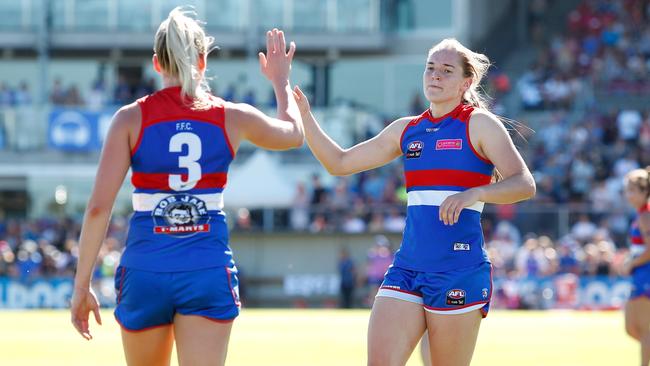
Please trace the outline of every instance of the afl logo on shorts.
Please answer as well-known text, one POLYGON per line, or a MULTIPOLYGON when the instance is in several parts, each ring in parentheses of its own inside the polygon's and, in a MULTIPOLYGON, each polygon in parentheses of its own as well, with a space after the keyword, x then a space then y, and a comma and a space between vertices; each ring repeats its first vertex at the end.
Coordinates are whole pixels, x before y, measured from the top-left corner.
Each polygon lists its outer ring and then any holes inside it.
POLYGON ((154 221, 154 233, 159 234, 167 234, 179 237, 186 237, 191 236, 199 232, 208 232, 210 229, 208 212, 205 202, 191 195, 171 195, 160 201, 152 212, 152 216, 154 221))
POLYGON ((406 156, 407 159, 414 158, 418 158, 421 156, 424 143, 420 141, 413 141, 408 144, 406 156))
POLYGON ((446 301, 447 305, 464 305, 465 303, 465 291, 461 289, 453 289, 448 291, 446 297, 446 301))

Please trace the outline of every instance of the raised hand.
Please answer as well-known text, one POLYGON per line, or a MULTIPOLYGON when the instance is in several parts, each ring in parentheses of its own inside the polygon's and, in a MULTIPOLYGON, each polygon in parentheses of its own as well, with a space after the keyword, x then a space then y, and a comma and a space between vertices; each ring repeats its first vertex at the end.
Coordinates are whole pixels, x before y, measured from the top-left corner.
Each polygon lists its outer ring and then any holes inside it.
POLYGON ((266 54, 262 53, 258 53, 261 71, 272 83, 284 83, 288 80, 291 67, 291 63, 296 49, 295 43, 291 42, 287 53, 286 51, 286 43, 283 31, 274 28, 266 33, 266 43, 267 47, 266 54))
POLYGON ((309 102, 307 98, 299 87, 296 85, 293 90, 294 99, 295 99, 301 114, 303 116, 309 113, 310 111, 310 106, 309 102))

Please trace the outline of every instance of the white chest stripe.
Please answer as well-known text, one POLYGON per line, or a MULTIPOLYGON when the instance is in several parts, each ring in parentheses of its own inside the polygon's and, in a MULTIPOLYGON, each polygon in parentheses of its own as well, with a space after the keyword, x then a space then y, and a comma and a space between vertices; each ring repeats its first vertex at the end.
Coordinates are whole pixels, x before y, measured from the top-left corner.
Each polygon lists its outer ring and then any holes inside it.
MULTIPOLYGON (((408 199, 407 206, 440 206, 445 199, 450 196, 460 192, 456 191, 425 190, 420 191, 412 191, 408 192, 408 199)), ((480 212, 482 212, 484 206, 484 202, 479 201, 471 206, 464 208, 480 212)))
MULTIPOLYGON (((153 211, 159 202, 174 194, 166 193, 157 193, 153 194, 143 193, 133 193, 132 198, 132 202, 134 211, 153 211)), ((211 193, 209 194, 203 194, 191 195, 205 202, 207 210, 222 210, 224 205, 223 200, 223 193, 211 193)))

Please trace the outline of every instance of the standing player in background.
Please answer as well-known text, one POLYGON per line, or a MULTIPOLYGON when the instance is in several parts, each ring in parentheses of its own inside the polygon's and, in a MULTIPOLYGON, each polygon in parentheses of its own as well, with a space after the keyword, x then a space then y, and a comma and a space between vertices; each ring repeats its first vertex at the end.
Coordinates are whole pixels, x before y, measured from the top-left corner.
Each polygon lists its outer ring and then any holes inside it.
POLYGON ((126 360, 129 365, 169 365, 174 338, 180 365, 224 365, 233 320, 239 313, 237 270, 229 247, 222 195, 228 168, 241 141, 245 139, 264 148, 281 150, 302 146, 304 135, 300 115, 289 84, 289 72, 296 45, 292 43, 287 54, 283 31, 267 31, 267 53, 259 55, 262 73, 272 82, 277 98, 278 118, 268 117, 250 105, 228 103, 209 94, 204 75, 212 41, 189 12, 176 8, 160 26, 155 37, 153 64, 162 77, 164 89, 121 108, 115 116, 103 150, 93 191, 86 210, 80 241, 80 251, 71 310, 72 323, 84 338, 91 339, 88 319, 91 311, 101 325, 98 302, 89 285, 93 266, 105 234, 115 197, 129 168, 132 172, 134 214, 131 220, 126 247, 116 274, 117 305, 114 315, 122 327, 122 337, 126 360))
POLYGON ((491 293, 491 267, 484 246, 480 218, 484 203, 512 203, 531 198, 535 192, 534 180, 500 120, 488 111, 477 91, 480 83, 489 66, 488 57, 472 52, 454 39, 446 39, 429 50, 423 77, 424 94, 431 105, 421 116, 398 118, 375 137, 348 149, 342 149, 324 133, 311 113, 307 98, 297 86, 294 91, 304 123, 306 140, 313 153, 332 175, 347 175, 381 166, 401 156, 403 160, 408 194, 407 221, 402 244, 374 302, 368 330, 368 365, 404 365, 427 328, 432 365, 469 365, 475 346, 481 318, 487 314, 491 293), (491 184, 494 167, 503 179, 491 184))
POLYGON ((629 335, 641 343, 641 351, 642 365, 647 366, 650 362, 650 205, 649 201, 650 195, 650 166, 645 169, 636 169, 628 173, 624 179, 624 185, 625 195, 630 205, 636 209, 638 213, 630 228, 630 244, 631 260, 628 267, 632 277, 632 292, 625 308, 625 318, 626 330, 629 335))

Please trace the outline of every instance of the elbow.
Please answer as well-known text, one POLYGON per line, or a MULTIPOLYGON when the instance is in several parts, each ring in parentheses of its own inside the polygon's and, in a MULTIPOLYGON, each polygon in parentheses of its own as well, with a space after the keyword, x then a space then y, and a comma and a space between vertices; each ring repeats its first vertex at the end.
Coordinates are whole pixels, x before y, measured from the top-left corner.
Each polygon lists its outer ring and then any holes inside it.
POLYGON ((523 199, 529 199, 533 198, 536 194, 536 184, 534 178, 529 173, 526 179, 526 185, 524 190, 525 198, 523 199))
POLYGON ((304 135, 301 133, 297 134, 292 141, 292 148, 300 148, 303 146, 304 142, 304 135))
POLYGON ((112 208, 110 205, 105 204, 98 202, 94 202, 90 201, 87 206, 85 216, 89 219, 110 215, 112 208))
POLYGON ((326 167, 328 173, 334 176, 340 176, 338 177, 344 176, 348 176, 355 173, 351 171, 339 166, 340 167, 335 167, 329 166, 331 167, 326 167))
POLYGON ((289 149, 300 148, 303 146, 304 142, 305 139, 304 134, 301 130, 296 129, 289 140, 287 142, 287 148, 289 149))

